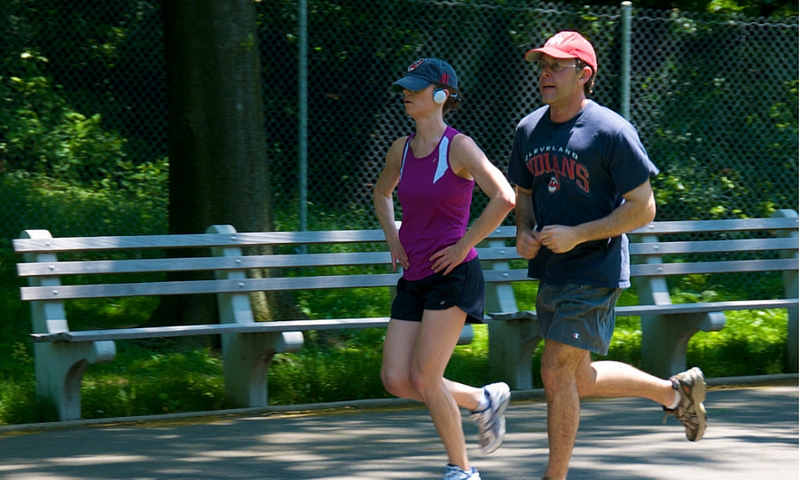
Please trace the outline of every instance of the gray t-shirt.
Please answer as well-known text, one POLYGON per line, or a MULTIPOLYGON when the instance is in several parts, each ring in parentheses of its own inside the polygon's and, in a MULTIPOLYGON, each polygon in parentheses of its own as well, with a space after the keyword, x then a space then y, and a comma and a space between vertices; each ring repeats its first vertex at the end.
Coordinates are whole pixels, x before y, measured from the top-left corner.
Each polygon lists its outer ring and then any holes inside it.
MULTIPOLYGON (((569 121, 557 124, 550 120, 548 106, 540 108, 523 118, 516 129, 510 159, 508 175, 510 181, 522 188, 531 190, 533 211, 539 229, 549 225, 573 226, 605 217, 624 202, 623 194, 628 193, 659 172, 648 156, 634 127, 620 115, 590 100, 579 114, 569 121)), ((579 244, 572 251, 562 254, 555 254, 543 247, 535 258, 529 262, 529 276, 554 285, 573 283, 612 288, 626 288, 630 286, 630 269, 627 236, 622 236, 579 244)))

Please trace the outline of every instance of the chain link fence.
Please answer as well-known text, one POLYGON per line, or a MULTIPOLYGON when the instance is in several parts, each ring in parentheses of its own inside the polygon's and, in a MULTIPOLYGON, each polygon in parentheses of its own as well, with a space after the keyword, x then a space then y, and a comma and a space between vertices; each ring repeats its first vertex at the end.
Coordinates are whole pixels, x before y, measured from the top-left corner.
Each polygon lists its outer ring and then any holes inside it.
MULTIPOLYGON (((574 29, 584 33, 595 43, 600 65, 594 99, 618 111, 620 106, 621 22, 619 8, 554 8, 496 7, 483 2, 377 1, 318 5, 311 8, 309 48, 310 132, 309 201, 318 214, 334 216, 336 225, 378 226, 371 212, 370 189, 382 166, 384 156, 393 140, 414 128, 389 86, 416 57, 437 56, 449 61, 460 75, 465 101, 462 109, 447 118, 454 127, 472 136, 496 165, 505 171, 514 128, 520 118, 541 105, 537 77, 523 58, 524 51, 542 44, 555 30, 574 29)), ((797 22, 738 19, 657 11, 635 11, 632 24, 631 121, 637 126, 648 151, 663 173, 656 181, 660 220, 696 218, 700 219, 767 216, 776 208, 794 208, 797 204, 797 30, 797 22)), ((268 92, 280 92, 281 109, 269 110, 268 140, 274 159, 290 174, 274 184, 283 186, 281 198, 296 199, 296 125, 279 112, 292 110, 298 94, 294 82, 285 81, 296 74, 295 25, 275 24, 270 28, 271 46, 264 58, 268 92)), ((269 19, 292 18, 293 2, 270 3, 269 19)), ((474 205, 481 207, 486 199, 477 192, 474 205)))
MULTIPOLYGON (((8 0, 0 4, 0 97, 0 241, 5 245, 23 229, 46 228, 59 235, 166 233, 168 200, 167 107, 161 9, 158 0, 76 1, 54 6, 30 0, 8 0)), ((372 209, 371 190, 393 140, 414 130, 390 84, 418 57, 436 56, 451 62, 460 76, 464 100, 461 109, 445 118, 456 128, 473 137, 499 169, 506 171, 514 128, 522 117, 541 105, 535 72, 522 56, 561 29, 579 30, 594 43, 600 64, 593 98, 599 103, 620 111, 622 40, 620 8, 582 7, 524 2, 397 0, 308 0, 308 80, 308 224, 310 229, 379 228, 372 209)), ((758 217, 798 205, 798 18, 771 19, 634 9, 632 19, 630 117, 661 174, 655 181, 660 220, 758 217)), ((298 2, 274 0, 256 3, 263 72, 265 130, 277 229, 290 230, 298 228, 298 2)), ((486 200, 478 190, 473 210, 480 211, 486 200)))

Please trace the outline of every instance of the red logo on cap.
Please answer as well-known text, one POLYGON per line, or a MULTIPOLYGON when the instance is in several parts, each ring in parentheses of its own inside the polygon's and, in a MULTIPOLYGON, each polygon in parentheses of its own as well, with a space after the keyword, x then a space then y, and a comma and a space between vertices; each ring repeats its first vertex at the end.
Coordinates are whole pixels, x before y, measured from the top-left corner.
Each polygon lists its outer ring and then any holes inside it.
POLYGON ((441 83, 445 85, 449 85, 449 74, 445 73, 442 73, 441 77, 440 82, 441 83))
POLYGON ((407 70, 410 72, 415 70, 417 68, 424 63, 424 58, 413 63, 409 66, 407 70))

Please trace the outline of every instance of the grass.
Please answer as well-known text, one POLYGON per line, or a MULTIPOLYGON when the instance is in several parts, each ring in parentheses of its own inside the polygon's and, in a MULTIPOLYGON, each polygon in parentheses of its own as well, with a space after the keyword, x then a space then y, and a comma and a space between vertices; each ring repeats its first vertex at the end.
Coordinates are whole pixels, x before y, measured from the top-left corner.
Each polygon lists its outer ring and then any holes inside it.
MULTIPOLYGON (((83 418, 95 418, 223 409, 230 407, 225 400, 221 360, 215 351, 205 348, 190 348, 166 341, 149 343, 118 342, 118 356, 113 363, 88 366, 81 393, 83 418)), ((284 405, 388 397, 380 382, 381 349, 384 329, 347 330, 332 340, 309 331, 304 348, 297 354, 279 354, 273 361, 268 378, 270 403, 284 405)), ((780 373, 784 371, 787 319, 785 310, 728 312, 727 327, 720 332, 700 333, 693 336, 688 348, 688 364, 700 366, 709 377, 780 373)), ((29 332, 18 329, 15 341, 4 340, 9 347, 0 359, 0 424, 28 423, 55 420, 55 413, 36 401, 33 367, 32 344, 25 338, 29 332)), ((446 372, 447 378, 478 386, 490 382, 488 364, 488 333, 486 325, 476 325, 472 344, 457 347, 446 372)), ((639 366, 641 362, 639 318, 621 317, 618 322, 608 358, 639 366)), ((542 385, 538 373, 542 343, 533 358, 534 386, 542 385)), ((351 301, 364 301, 356 295, 351 301)))

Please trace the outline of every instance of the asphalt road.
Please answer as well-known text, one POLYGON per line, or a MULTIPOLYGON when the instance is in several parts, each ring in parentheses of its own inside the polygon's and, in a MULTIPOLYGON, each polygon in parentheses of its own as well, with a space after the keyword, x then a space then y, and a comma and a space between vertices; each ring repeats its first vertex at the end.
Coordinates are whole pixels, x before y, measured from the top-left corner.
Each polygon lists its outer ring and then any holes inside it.
MULTIPOLYGON (((301 412, 275 412, 191 417, 140 422, 122 422, 104 425, 93 422, 77 422, 63 425, 3 427, 0 431, 0 478, 9 480, 190 479, 440 479, 447 459, 426 411, 418 405, 368 407, 363 404, 357 408, 339 408, 301 412)), ((582 404, 582 420, 569 476, 570 480, 639 480, 716 479, 725 480, 798 479, 800 460, 798 445, 798 387, 794 385, 735 388, 714 387, 708 393, 709 426, 702 442, 687 442, 683 427, 671 415, 663 425, 660 407, 641 399, 588 400, 582 404)), ((476 441, 476 430, 464 413, 464 426, 469 442, 471 461, 481 472, 483 480, 541 479, 548 457, 545 425, 546 405, 540 398, 520 400, 518 394, 507 412, 508 434, 504 446, 489 457, 481 454, 476 441)))

